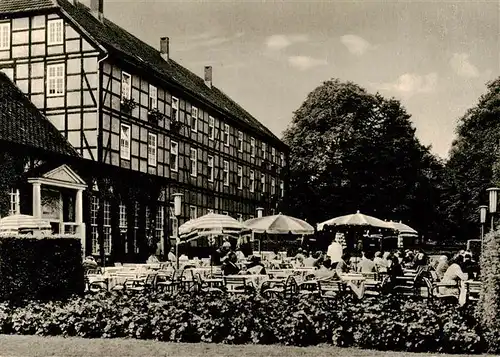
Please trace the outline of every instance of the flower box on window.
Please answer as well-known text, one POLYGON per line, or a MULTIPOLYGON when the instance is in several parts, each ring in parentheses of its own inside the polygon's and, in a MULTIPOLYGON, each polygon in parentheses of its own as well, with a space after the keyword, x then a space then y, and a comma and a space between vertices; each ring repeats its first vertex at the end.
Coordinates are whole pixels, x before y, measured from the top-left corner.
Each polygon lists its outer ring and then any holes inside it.
POLYGON ((121 103, 121 110, 127 113, 130 113, 137 105, 137 104, 133 98, 129 98, 131 99, 122 99, 120 105, 121 103))
POLYGON ((180 121, 172 120, 170 124, 170 130, 178 133, 182 126, 182 123, 180 121))
POLYGON ((160 111, 156 108, 152 109, 151 108, 148 112, 148 120, 153 123, 157 124, 163 116, 160 111))

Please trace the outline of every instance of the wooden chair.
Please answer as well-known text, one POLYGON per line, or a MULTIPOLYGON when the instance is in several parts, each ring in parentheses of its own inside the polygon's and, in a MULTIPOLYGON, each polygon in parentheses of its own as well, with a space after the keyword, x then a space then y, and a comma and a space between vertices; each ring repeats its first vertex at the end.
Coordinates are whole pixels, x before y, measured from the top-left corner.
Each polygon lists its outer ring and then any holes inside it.
POLYGON ((174 270, 173 269, 171 273, 167 272, 159 272, 156 278, 156 290, 171 293, 175 293, 178 289, 178 282, 176 278, 176 271, 174 270))
POLYGON ((461 293, 460 289, 460 285, 456 282, 449 283, 445 282, 433 282, 427 277, 422 277, 425 283, 427 288, 427 297, 429 302, 433 302, 435 297, 436 298, 447 300, 451 300, 454 302, 459 302, 459 297, 461 293), (450 292, 444 292, 439 289, 443 287, 451 288, 455 288, 458 290, 458 294, 450 292))
POLYGON ((148 291, 155 290, 156 286, 156 281, 158 274, 157 272, 148 274, 144 280, 140 279, 134 280, 134 281, 131 285, 127 287, 127 290, 136 291, 148 291))
POLYGON ((199 291, 204 292, 223 292, 224 285, 223 287, 224 282, 222 278, 221 279, 217 279, 217 283, 211 282, 210 284, 203 280, 200 273, 197 273, 195 276, 196 289, 199 291))
POLYGON ((248 280, 244 277, 239 277, 233 276, 229 277, 225 276, 223 279, 226 292, 237 293, 248 293, 255 292, 255 288, 246 281, 248 280))
POLYGON ((105 278, 92 279, 92 283, 90 280, 88 275, 87 274, 84 278, 85 284, 85 291, 95 293, 102 291, 107 291, 108 289, 108 282, 105 278))

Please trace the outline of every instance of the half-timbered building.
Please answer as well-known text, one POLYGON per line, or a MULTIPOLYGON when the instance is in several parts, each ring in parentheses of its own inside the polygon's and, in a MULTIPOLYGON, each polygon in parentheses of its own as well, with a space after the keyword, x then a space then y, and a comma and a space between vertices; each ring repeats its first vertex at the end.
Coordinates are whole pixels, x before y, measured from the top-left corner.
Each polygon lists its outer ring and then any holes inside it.
POLYGON ((287 147, 262 124, 214 85, 211 66, 204 67, 203 79, 171 59, 168 37, 159 38, 159 48, 152 47, 104 17, 102 0, 91 0, 89 7, 75 0, 1 0, 0 5, 0 68, 61 133, 83 160, 74 167, 89 188, 83 192, 83 220, 86 225, 86 250, 111 261, 143 258, 152 242, 159 242, 160 253, 164 253, 176 233, 176 224, 212 211, 244 219, 252 217, 258 207, 263 207, 265 214, 270 214, 284 201, 288 183, 287 147), (179 222, 172 215, 172 195, 183 193, 183 211, 179 222))

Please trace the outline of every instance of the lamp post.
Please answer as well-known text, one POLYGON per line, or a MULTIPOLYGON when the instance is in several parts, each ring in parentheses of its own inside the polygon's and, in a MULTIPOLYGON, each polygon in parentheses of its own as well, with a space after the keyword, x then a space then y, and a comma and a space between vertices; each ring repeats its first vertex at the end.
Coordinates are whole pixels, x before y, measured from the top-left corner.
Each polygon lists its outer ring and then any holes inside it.
POLYGON ((176 241, 176 268, 178 271, 179 267, 179 245, 180 241, 179 232, 179 217, 181 216, 182 210, 182 200, 183 194, 181 193, 175 193, 177 194, 173 194, 174 200, 174 214, 177 220, 177 224, 176 241))
POLYGON ((494 229, 494 216, 497 211, 498 199, 498 193, 500 190, 500 188, 494 187, 492 188, 488 188, 487 191, 489 194, 489 210, 491 214, 491 231, 495 230, 494 229))
POLYGON ((481 229, 481 241, 483 241, 484 235, 484 226, 486 221, 486 217, 488 208, 488 206, 484 205, 480 205, 482 206, 479 206, 480 219, 481 229))

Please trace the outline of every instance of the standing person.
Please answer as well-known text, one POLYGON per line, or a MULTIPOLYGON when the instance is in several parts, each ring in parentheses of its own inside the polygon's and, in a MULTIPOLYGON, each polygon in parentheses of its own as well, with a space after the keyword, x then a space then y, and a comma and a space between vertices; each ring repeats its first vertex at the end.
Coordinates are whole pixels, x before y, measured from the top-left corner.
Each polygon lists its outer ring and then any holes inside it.
POLYGON ((167 255, 167 261, 172 262, 172 263, 176 262, 175 248, 173 247, 171 247, 168 254, 167 255))
POLYGON ((330 259, 332 265, 334 268, 337 264, 342 258, 343 252, 343 248, 340 242, 339 243, 339 238, 336 236, 335 238, 329 246, 327 250, 327 254, 326 254, 330 259))

